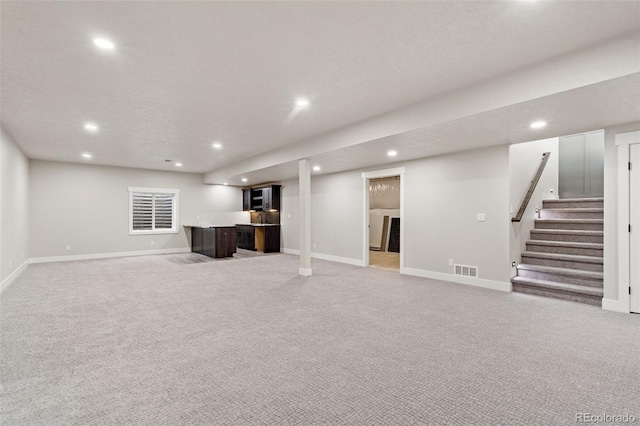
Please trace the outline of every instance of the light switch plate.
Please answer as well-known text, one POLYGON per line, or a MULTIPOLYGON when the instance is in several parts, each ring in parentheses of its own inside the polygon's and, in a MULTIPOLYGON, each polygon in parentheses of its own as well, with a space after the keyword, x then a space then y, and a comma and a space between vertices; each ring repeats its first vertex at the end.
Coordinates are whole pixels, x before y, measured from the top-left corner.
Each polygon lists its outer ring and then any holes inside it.
POLYGON ((485 222, 486 220, 485 214, 483 213, 478 213, 476 217, 476 220, 479 222, 485 222))

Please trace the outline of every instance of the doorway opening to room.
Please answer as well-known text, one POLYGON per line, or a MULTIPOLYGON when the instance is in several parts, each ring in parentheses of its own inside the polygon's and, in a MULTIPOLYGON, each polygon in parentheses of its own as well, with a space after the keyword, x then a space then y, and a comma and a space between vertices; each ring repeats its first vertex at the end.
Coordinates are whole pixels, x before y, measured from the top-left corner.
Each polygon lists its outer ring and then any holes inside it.
POLYGON ((363 181, 366 193, 365 202, 364 232, 365 236, 365 265, 376 268, 400 272, 403 258, 403 254, 402 185, 402 176, 405 170, 392 169, 375 172, 363 173, 363 181))

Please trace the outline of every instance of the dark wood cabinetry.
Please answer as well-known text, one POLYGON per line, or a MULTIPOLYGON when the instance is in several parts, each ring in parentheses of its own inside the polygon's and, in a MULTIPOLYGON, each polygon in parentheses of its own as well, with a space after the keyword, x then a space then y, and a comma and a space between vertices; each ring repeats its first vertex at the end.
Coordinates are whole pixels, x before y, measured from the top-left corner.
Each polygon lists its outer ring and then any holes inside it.
POLYGON ((257 244, 261 244, 263 253, 280 252, 280 226, 269 226, 267 227, 256 228, 256 236, 257 244))
POLYGON ((267 253, 280 251, 280 225, 260 225, 238 224, 236 227, 236 237, 238 248, 256 251, 261 251, 267 253))
POLYGON ((266 187, 252 188, 243 190, 243 210, 246 211, 252 210, 259 211, 280 210, 280 199, 281 185, 271 185, 266 187))
POLYGON ((251 210, 251 190, 249 189, 245 189, 241 192, 243 192, 243 211, 247 211, 251 210))
POLYGON ((236 251, 236 228, 232 227, 209 227, 205 228, 199 227, 191 227, 192 245, 192 252, 202 254, 214 258, 231 257, 236 251))
POLYGON ((238 249, 239 248, 250 250, 256 250, 255 245, 255 228, 250 225, 236 225, 236 237, 238 249))

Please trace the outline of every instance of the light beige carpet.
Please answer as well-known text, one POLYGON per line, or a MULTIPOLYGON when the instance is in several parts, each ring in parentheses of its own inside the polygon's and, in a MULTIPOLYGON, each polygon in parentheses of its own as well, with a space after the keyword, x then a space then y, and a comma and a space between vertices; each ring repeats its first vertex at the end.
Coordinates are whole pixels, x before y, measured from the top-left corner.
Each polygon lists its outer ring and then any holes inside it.
POLYGON ((173 256, 154 256, 31 265, 0 297, 1 386, 0 423, 4 425, 366 425, 573 425, 577 413, 640 415, 640 316, 611 313, 591 306, 519 294, 510 294, 407 276, 393 272, 313 260, 313 277, 300 278, 296 256, 276 255, 224 261, 188 262, 194 255, 185 253, 181 263, 173 256))

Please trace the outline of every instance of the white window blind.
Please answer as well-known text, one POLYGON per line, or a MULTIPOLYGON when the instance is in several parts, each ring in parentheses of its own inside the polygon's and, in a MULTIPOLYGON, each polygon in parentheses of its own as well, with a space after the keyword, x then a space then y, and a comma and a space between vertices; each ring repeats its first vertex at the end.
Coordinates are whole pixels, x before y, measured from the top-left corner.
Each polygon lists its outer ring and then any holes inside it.
POLYGON ((177 206, 179 190, 172 189, 150 188, 129 188, 130 210, 130 221, 129 234, 138 234, 171 233, 177 232, 177 206))

